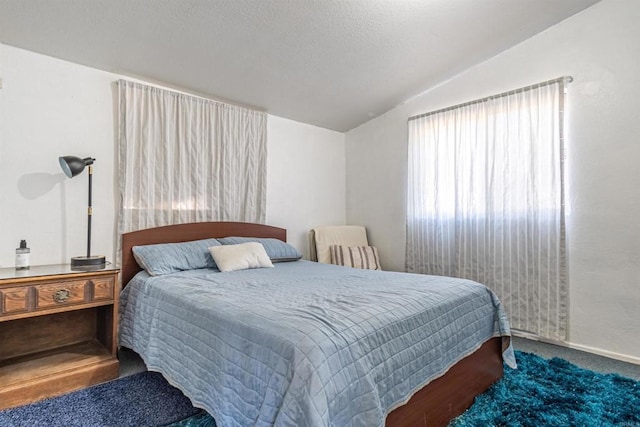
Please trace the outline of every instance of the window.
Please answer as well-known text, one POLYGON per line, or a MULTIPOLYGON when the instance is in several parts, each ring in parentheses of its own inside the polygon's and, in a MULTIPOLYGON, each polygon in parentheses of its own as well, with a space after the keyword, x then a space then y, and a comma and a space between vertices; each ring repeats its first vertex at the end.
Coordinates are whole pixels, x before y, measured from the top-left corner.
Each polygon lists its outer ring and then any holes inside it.
POLYGON ((563 130, 564 78, 412 118, 408 122, 409 142, 407 229, 407 271, 467 278, 485 284, 496 292, 507 309, 513 327, 545 338, 566 339, 567 293, 565 266, 563 151, 563 130))

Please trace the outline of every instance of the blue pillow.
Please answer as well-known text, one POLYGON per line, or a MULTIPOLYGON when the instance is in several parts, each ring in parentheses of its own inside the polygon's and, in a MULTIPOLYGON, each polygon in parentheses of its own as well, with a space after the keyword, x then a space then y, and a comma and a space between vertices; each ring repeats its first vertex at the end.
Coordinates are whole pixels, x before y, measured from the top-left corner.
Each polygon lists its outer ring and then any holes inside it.
POLYGON ((211 238, 201 240, 177 243, 169 243, 138 246, 133 246, 132 250, 134 257, 140 266, 152 276, 163 275, 180 271, 207 268, 217 268, 208 248, 215 246, 220 246, 220 243, 215 239, 211 238))
POLYGON ((218 241, 223 245, 228 245, 245 243, 250 242, 257 242, 262 244, 272 262, 282 262, 295 261, 302 258, 302 254, 295 248, 289 244, 280 240, 273 238, 233 237, 229 237, 218 239, 218 241))

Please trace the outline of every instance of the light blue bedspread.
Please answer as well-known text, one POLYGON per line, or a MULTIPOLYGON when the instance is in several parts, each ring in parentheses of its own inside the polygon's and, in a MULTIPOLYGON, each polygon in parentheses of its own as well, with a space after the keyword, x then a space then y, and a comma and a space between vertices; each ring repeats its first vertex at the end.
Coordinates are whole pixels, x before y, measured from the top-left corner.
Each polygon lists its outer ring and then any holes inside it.
MULTIPOLYGON (((219 426, 383 426, 388 413, 408 400, 412 394, 478 348, 491 337, 510 335, 509 325, 499 300, 489 289, 472 281, 444 277, 361 270, 302 261, 275 264, 275 268, 269 268, 222 273, 208 268, 152 277, 142 272, 122 291, 121 299, 120 344, 139 352, 149 369, 161 372, 169 382, 180 389, 197 405, 212 414, 219 426)), ((505 362, 514 365, 513 353, 510 348, 505 354, 505 362)))

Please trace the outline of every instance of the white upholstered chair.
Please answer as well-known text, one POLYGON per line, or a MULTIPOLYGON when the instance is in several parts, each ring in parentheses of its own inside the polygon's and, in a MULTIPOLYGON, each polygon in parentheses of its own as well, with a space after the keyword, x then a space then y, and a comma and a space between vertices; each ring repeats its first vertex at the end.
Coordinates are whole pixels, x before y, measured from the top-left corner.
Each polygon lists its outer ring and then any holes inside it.
POLYGON ((341 225, 339 226, 326 226, 314 228, 310 231, 309 237, 310 247, 310 257, 312 261, 316 261, 322 263, 332 263, 342 265, 352 266, 361 265, 361 268, 381 269, 376 248, 369 247, 365 226, 341 225), (344 258, 344 255, 336 256, 336 248, 345 250, 345 255, 350 248, 359 248, 358 253, 354 253, 357 262, 353 264, 353 255, 350 261, 346 259, 346 263, 338 261, 337 258, 344 258), (334 262, 332 262, 332 245, 334 252, 334 262))

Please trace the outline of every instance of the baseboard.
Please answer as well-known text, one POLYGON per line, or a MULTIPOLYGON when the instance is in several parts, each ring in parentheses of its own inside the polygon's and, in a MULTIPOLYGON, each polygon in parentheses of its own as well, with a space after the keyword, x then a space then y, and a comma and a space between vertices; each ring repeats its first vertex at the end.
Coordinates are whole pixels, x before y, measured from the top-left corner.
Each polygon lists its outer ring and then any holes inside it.
POLYGON ((566 346, 570 348, 587 352, 610 358, 634 364, 640 365, 640 357, 636 357, 632 356, 609 351, 601 349, 579 344, 571 343, 566 343, 566 346))
POLYGON ((512 330, 512 335, 519 337, 565 347, 598 355, 601 356, 617 360, 633 364, 640 365, 640 357, 637 357, 605 350, 584 345, 563 341, 559 341, 540 338, 532 334, 522 331, 512 330))

